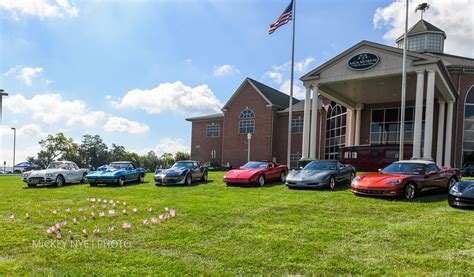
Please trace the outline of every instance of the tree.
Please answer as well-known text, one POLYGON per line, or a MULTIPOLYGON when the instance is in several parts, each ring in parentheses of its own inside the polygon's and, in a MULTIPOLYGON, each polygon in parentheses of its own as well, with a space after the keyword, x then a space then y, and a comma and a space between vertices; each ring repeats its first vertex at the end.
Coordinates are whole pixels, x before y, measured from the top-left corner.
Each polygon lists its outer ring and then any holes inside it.
POLYGON ((59 133, 55 135, 48 135, 46 139, 41 140, 39 143, 42 148, 42 150, 37 154, 37 158, 30 160, 44 168, 52 161, 62 159, 66 159, 74 161, 78 161, 77 150, 77 145, 72 138, 66 138, 63 133, 59 133))
POLYGON ((141 161, 142 167, 151 172, 155 171, 155 170, 160 164, 160 159, 156 154, 154 151, 150 151, 145 155, 140 157, 141 159, 141 161))
POLYGON ((113 143, 112 146, 109 151, 109 158, 108 160, 109 162, 118 161, 124 160, 126 156, 126 151, 124 146, 117 145, 113 143))
POLYGON ((176 152, 175 156, 175 160, 177 161, 182 160, 190 160, 191 158, 190 154, 189 153, 181 152, 177 151, 179 152, 176 152))
POLYGON ((170 153, 163 153, 165 154, 162 154, 160 161, 161 160, 160 166, 164 168, 168 168, 172 166, 174 164, 175 160, 172 154, 170 153))
POLYGON ((78 149, 78 154, 80 161, 81 166, 94 168, 94 169, 100 166, 108 163, 108 146, 103 142, 102 138, 98 135, 91 136, 93 135, 86 134, 83 137, 81 144, 78 149))

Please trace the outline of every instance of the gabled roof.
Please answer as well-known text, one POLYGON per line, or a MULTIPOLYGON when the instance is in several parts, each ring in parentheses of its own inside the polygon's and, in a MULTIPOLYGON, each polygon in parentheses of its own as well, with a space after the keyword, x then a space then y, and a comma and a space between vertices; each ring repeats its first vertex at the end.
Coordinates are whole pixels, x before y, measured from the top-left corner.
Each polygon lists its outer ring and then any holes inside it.
POLYGON ((225 116, 224 115, 223 113, 217 113, 219 114, 214 114, 202 116, 195 117, 189 118, 184 119, 187 121, 193 122, 194 121, 201 121, 217 119, 221 119, 225 116))
MULTIPOLYGON (((264 99, 270 106, 274 106, 280 109, 284 109, 289 107, 289 95, 275 89, 253 79, 247 77, 242 83, 236 91, 226 103, 223 107, 223 110, 227 108, 238 94, 245 84, 248 83, 255 88, 255 89, 264 99)), ((299 100, 293 97, 293 103, 299 102, 299 100)))
POLYGON ((459 56, 443 53, 425 53, 423 54, 431 55, 439 57, 448 68, 451 67, 465 67, 474 68, 474 59, 472 58, 465 57, 459 56))
MULTIPOLYGON (((411 36, 423 33, 437 33, 442 34, 446 39, 446 33, 442 30, 430 23, 422 19, 419 21, 408 30, 407 35, 407 36, 411 36)), ((403 39, 404 35, 401 35, 396 41, 397 43, 401 40, 403 39)))

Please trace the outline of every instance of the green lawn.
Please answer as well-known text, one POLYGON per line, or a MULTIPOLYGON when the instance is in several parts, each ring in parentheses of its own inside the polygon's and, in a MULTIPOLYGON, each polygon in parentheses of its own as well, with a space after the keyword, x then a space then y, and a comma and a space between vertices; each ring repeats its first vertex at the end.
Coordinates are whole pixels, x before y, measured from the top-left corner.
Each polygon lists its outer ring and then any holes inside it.
POLYGON ((116 187, 90 187, 86 185, 72 185, 60 188, 45 188, 27 189, 18 177, 0 177, 0 274, 123 274, 194 274, 231 275, 251 273, 276 275, 322 273, 387 274, 474 274, 474 212, 449 208, 444 194, 422 196, 413 201, 398 201, 354 196, 346 186, 336 191, 320 190, 290 190, 278 183, 261 188, 226 187, 221 180, 224 173, 210 173, 211 182, 190 187, 156 187, 151 181, 151 175, 147 176, 148 183, 116 187), (72 225, 71 220, 78 207, 84 207, 84 212, 90 214, 90 205, 85 199, 89 197, 127 201, 129 209, 138 206, 138 214, 118 215, 72 225), (46 229, 64 218, 69 221, 63 230, 66 247, 50 248, 32 242, 55 240, 47 235, 46 229), (177 208, 177 217, 157 225, 143 225, 142 220, 150 217, 146 207, 152 207, 155 216, 166 207, 177 208), (77 233, 85 227, 91 232, 98 225, 102 233, 86 238, 76 235, 73 242, 87 242, 89 246, 74 246, 67 233, 70 227, 77 233), (124 247, 98 247, 99 243, 126 240, 124 247), (131 230, 122 230, 121 223, 129 220, 132 224, 131 230), (113 233, 107 233, 105 229, 113 223, 117 227, 113 233), (63 210, 68 207, 74 210, 69 215, 63 210), (14 213, 16 221, 8 219, 10 213, 14 213), (31 219, 25 219, 25 212, 31 213, 31 219), (51 214, 53 209, 59 210, 57 215, 51 214))

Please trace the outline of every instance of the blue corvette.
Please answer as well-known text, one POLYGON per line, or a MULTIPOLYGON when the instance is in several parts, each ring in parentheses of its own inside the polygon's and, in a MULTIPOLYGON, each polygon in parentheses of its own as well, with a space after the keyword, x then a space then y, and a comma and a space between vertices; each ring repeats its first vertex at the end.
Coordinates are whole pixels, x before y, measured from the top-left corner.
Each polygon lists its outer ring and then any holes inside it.
POLYGON ((119 186, 123 186, 127 182, 133 181, 137 181, 143 184, 146 171, 142 168, 136 168, 132 162, 124 161, 114 162, 109 164, 105 170, 91 172, 85 177, 91 186, 96 186, 97 184, 110 183, 118 184, 119 186))

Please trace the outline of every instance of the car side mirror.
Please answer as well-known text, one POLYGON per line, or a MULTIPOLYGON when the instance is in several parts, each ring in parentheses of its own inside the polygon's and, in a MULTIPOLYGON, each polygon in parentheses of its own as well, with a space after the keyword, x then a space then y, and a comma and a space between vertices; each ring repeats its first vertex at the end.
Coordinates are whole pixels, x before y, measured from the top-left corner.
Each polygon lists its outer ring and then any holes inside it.
POLYGON ((437 174, 438 172, 434 170, 430 171, 429 171, 427 175, 428 176, 432 176, 437 174))

